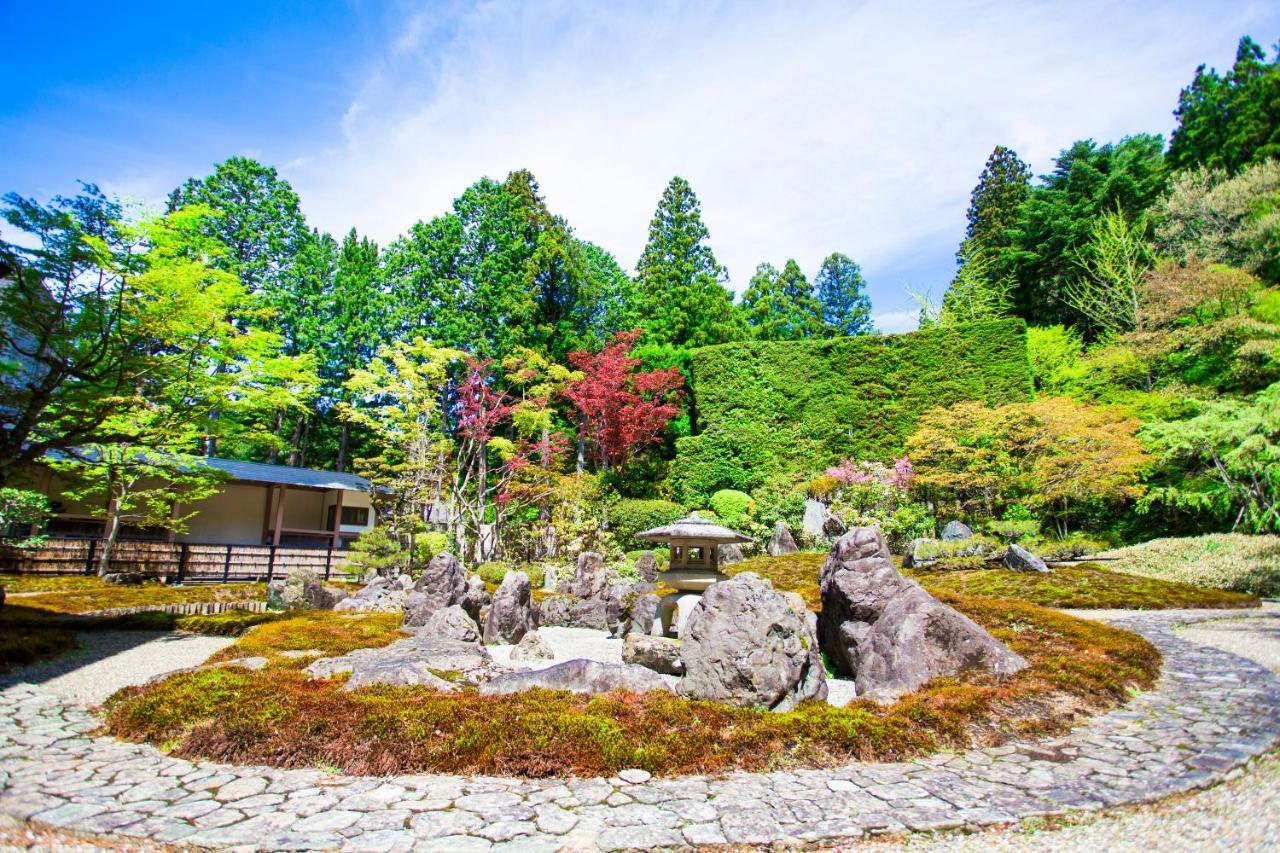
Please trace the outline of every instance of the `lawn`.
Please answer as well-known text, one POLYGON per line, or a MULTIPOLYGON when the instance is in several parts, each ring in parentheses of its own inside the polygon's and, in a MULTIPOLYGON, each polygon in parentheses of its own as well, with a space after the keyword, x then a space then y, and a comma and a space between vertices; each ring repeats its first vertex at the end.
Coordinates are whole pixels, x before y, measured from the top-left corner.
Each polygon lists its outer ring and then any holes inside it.
POLYGON ((1158 539, 1108 552, 1100 556, 1117 557, 1116 561, 1109 564, 1116 571, 1133 575, 1195 584, 1199 586, 1240 592, 1268 598, 1280 598, 1280 536, 1233 534, 1210 534, 1202 536, 1158 539))
MULTIPOLYGON (((1048 574, 1017 572, 1002 568, 939 570, 920 569, 904 571, 934 593, 947 592, 1014 599, 1042 606, 1087 609, 1140 609, 1245 608, 1259 606, 1259 601, 1252 596, 1173 581, 1124 574, 1093 563, 1074 566, 1057 566, 1048 574)), ((814 611, 820 610, 821 603, 817 579, 826 556, 822 553, 798 553, 779 557, 756 557, 727 568, 729 575, 751 570, 771 580, 776 588, 797 591, 814 611)))
POLYGON ((430 772, 516 774, 537 776, 610 774, 631 766, 665 774, 828 764, 853 759, 894 759, 1065 728, 1077 714, 1115 706, 1133 689, 1149 687, 1159 670, 1159 654, 1138 636, 1026 604, 943 593, 946 600, 980 622, 1033 664, 1008 680, 987 676, 940 680, 890 706, 859 700, 842 709, 811 702, 790 713, 770 713, 688 700, 667 694, 583 696, 564 692, 534 691, 506 696, 482 696, 471 689, 447 694, 420 687, 379 687, 341 693, 340 680, 308 680, 282 651, 317 649, 329 654, 387 643, 398 636, 394 617, 312 612, 254 629, 216 659, 264 654, 271 662, 264 670, 215 669, 177 674, 160 682, 121 691, 107 702, 106 730, 114 736, 172 747, 177 756, 294 767, 328 766, 363 774, 430 772))

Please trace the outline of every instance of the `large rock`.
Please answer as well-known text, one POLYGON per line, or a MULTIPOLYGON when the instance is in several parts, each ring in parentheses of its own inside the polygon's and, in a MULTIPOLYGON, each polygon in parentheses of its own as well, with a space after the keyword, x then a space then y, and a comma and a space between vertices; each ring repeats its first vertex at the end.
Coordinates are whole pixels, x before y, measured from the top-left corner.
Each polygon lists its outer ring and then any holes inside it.
POLYGON ((631 606, 629 617, 625 622, 619 636, 625 638, 635 634, 649 635, 653 633, 654 625, 657 619, 660 605, 660 600, 655 593, 647 592, 637 596, 631 606))
POLYGON ((876 527, 855 528, 836 542, 822 568, 820 579, 822 602, 821 646, 836 673, 856 678, 857 695, 888 702, 914 690, 932 679, 977 669, 1001 675, 1013 674, 1028 664, 970 619, 942 603, 895 569, 887 545, 876 527))
POLYGON ((467 574, 459 560, 452 554, 444 552, 431 559, 414 585, 415 591, 440 602, 440 607, 446 607, 461 603, 467 591, 467 574))
POLYGON ((400 584, 382 576, 378 576, 369 581, 361 590, 336 604, 333 610, 340 611, 379 612, 403 612, 407 592, 400 584))
POLYGON ((685 668, 680 653, 680 644, 672 639, 635 633, 627 636, 623 649, 622 658, 625 663, 643 666, 658 673, 679 676, 684 674, 685 668))
POLYGON ((629 612, 631 603, 635 596, 630 585, 620 583, 610 585, 607 589, 605 595, 605 605, 606 629, 612 638, 619 636, 629 612))
POLYGON ((471 576, 467 582, 466 590, 460 604, 469 616, 479 624, 482 620, 482 612, 490 606, 492 600, 482 579, 477 576, 471 576))
POLYGON ((587 551, 581 553, 578 558, 575 577, 572 588, 573 595, 582 599, 592 599, 602 597, 607 589, 607 577, 603 554, 587 551))
POLYGON ((686 669, 680 691, 693 698, 713 700, 744 706, 788 710, 804 699, 826 699, 827 689, 813 620, 797 610, 795 600, 775 591, 769 581, 749 571, 709 586, 688 617, 681 634, 681 659, 686 669))
POLYGON ((1010 543, 1003 559, 1004 565, 1011 570, 1025 572, 1049 573, 1050 569, 1043 559, 1027 549, 1015 543, 1010 543))
POLYGON ((480 630, 477 624, 459 604, 431 612, 420 626, 414 626, 419 636, 451 641, 470 643, 478 643, 480 639, 480 630))
POLYGON ((290 573, 279 589, 278 605, 279 609, 290 610, 306 609, 331 610, 348 595, 340 589, 325 587, 317 572, 307 569, 300 569, 290 573))
POLYGON ((671 692, 672 688, 660 675, 642 666, 627 664, 609 664, 583 659, 575 659, 543 669, 504 673, 480 686, 480 693, 487 695, 511 693, 538 688, 590 694, 598 694, 619 690, 641 693, 654 690, 671 692))
POLYGON ((717 546, 717 560, 719 567, 728 566, 743 562, 745 558, 743 552, 741 545, 734 543, 722 544, 717 546))
POLYGON ((969 526, 959 520, 954 520, 947 523, 942 530, 940 538, 945 541, 951 541, 969 539, 974 536, 974 532, 969 526))
POLYGON ((805 534, 814 539, 820 538, 824 535, 827 516, 827 507, 821 502, 811 498, 805 500, 802 527, 805 534))
POLYGON ((780 556, 797 553, 799 549, 788 527, 784 521, 780 520, 776 523, 774 531, 767 546, 767 553, 771 556, 780 556))
POLYGON ((442 689, 453 689, 455 680, 479 683, 489 679, 495 671, 492 659, 488 652, 474 640, 469 642, 419 634, 384 647, 358 649, 339 657, 318 659, 303 670, 313 678, 327 678, 346 673, 351 673, 344 690, 375 684, 396 685, 422 684, 442 689), (445 688, 432 679, 440 679, 450 686, 445 688))
POLYGON ((514 661, 533 661, 554 659, 554 652, 536 629, 527 633, 511 651, 510 659, 514 661))
POLYGON ((573 601, 568 595, 552 595, 543 599, 539 606, 538 623, 539 627, 548 626, 567 627, 569 624, 573 601))
POLYGON ((655 554, 651 551, 646 550, 641 552, 637 557, 636 562, 636 568, 640 578, 644 581, 650 583, 655 581, 657 573, 657 564, 655 554))
POLYGON ((530 581, 526 573, 519 571, 508 571, 494 597, 484 625, 483 640, 486 644, 504 643, 517 644, 527 632, 537 627, 532 602, 530 581))

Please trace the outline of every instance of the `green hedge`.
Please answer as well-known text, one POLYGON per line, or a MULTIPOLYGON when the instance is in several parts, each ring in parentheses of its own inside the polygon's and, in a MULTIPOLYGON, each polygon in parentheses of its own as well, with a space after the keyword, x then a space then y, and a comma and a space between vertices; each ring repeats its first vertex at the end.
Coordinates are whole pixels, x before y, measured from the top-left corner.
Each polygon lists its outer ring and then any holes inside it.
POLYGON ((888 459, 900 453, 921 414, 933 407, 976 398, 994 404, 1031 400, 1032 388, 1024 322, 1016 318, 930 329, 901 335, 875 335, 791 342, 743 342, 696 349, 692 355, 692 386, 700 433, 679 439, 672 474, 677 497, 689 504, 702 504, 717 490, 727 488, 749 491, 776 475, 807 476, 849 454, 864 459, 888 459))
POLYGON ((625 551, 652 548, 652 544, 634 538, 635 534, 653 528, 663 526, 683 517, 687 511, 679 504, 662 500, 623 499, 611 506, 608 513, 610 529, 613 533, 618 544, 625 551))

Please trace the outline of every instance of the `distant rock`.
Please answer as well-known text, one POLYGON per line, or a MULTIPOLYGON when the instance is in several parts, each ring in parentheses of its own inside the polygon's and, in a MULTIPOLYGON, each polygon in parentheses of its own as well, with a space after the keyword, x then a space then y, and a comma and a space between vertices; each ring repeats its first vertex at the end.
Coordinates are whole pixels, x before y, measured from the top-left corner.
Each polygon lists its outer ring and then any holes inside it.
POLYGON ((100 580, 105 584, 134 586, 143 584, 145 580, 144 575, 140 572, 108 572, 100 576, 100 580))
POLYGON ((1012 571, 1046 573, 1051 571, 1045 561, 1027 549, 1015 543, 1011 543, 1006 551, 1003 560, 1004 565, 1012 571))
POLYGON ((467 574, 459 560, 452 553, 442 552, 431 559, 414 585, 414 590, 438 602, 441 608, 461 603, 467 591, 467 574))
POLYGON ((576 568, 576 572, 572 588, 573 595, 581 599, 593 599, 603 597, 607 587, 607 574, 603 555, 595 552, 585 551, 579 555, 576 568))
POLYGON ((345 690, 376 684, 397 685, 425 685, 444 690, 456 690, 456 684, 443 677, 448 675, 473 684, 488 680, 495 672, 493 660, 485 648, 474 641, 463 641, 420 633, 410 638, 398 641, 384 647, 356 649, 346 655, 316 660, 302 671, 314 678, 327 678, 350 673, 345 690), (443 686, 434 679, 441 679, 448 687, 443 686))
POLYGON ((337 603, 334 607, 334 611, 381 612, 403 612, 407 592, 398 583, 394 583, 386 577, 378 576, 365 585, 361 590, 337 603))
POLYGON ((783 520, 778 520, 766 549, 769 556, 782 556, 797 553, 799 549, 788 527, 783 520))
POLYGON ((575 659, 543 669, 504 673, 481 685, 478 691, 483 695, 507 694, 538 688, 589 694, 600 694, 619 689, 639 693, 657 690, 671 692, 673 688, 656 672, 641 666, 629 664, 609 664, 583 659, 575 659))
POLYGON ((802 529, 811 538, 819 538, 823 536, 827 517, 827 507, 821 502, 811 498, 805 500, 802 529))
POLYGON ((636 562, 636 568, 639 575, 643 581, 651 583, 655 581, 657 573, 656 555, 651 551, 646 550, 641 552, 637 557, 636 562))
POLYGON ((340 589, 326 587, 317 573, 309 569, 300 569, 291 572, 278 588, 278 597, 275 602, 279 609, 288 610, 308 609, 323 610, 331 610, 348 595, 340 589))
POLYGON ((420 636, 467 643, 478 643, 480 639, 480 630, 477 624, 459 604, 431 612, 420 626, 416 626, 416 633, 420 636))
POLYGON ((514 661, 525 661, 548 660, 554 659, 554 652, 536 629, 527 633, 512 650, 510 659, 514 661))
POLYGON ((648 635, 653 633, 654 625, 657 619, 660 605, 660 600, 657 595, 649 592, 637 596, 631 607, 629 616, 619 636, 625 638, 635 634, 648 635))
POLYGON ((679 676, 684 674, 685 668, 680 655, 680 644, 672 639, 635 633, 627 636, 623 649, 622 658, 624 663, 640 665, 659 673, 679 676))
POLYGON ((717 555, 718 565, 722 567, 738 564, 744 561, 744 555, 741 545, 734 543, 722 544, 717 546, 717 555))
POLYGON ((482 579, 477 576, 472 576, 468 579, 466 590, 461 601, 460 605, 469 616, 479 624, 483 622, 482 612, 490 606, 492 600, 482 579))
POLYGON ((968 539, 974 537, 974 532, 969 526, 959 520, 954 520, 947 523, 942 530, 940 538, 945 541, 952 541, 968 539))
POLYGON ((687 696, 749 707, 789 710, 804 699, 826 699, 827 688, 813 619, 796 600, 776 591, 770 582, 750 571, 709 586, 689 615, 681 632, 680 656, 686 672, 679 689, 687 696))
POLYGON ((532 604, 531 587, 527 574, 521 571, 508 571, 495 595, 489 608, 483 631, 483 640, 485 644, 505 643, 514 644, 519 642, 527 632, 537 627, 532 604))
POLYGON ((608 631, 607 614, 607 602, 601 598, 575 601, 571 605, 567 622, 567 627, 585 628, 602 631, 608 631))
POLYGON ((822 602, 821 647, 836 674, 855 677, 858 696, 887 702, 913 691, 933 678, 955 675, 967 669, 978 669, 1000 675, 1014 674, 1028 664, 966 616, 936 600, 918 584, 897 572, 884 539, 875 527, 854 528, 835 543, 822 568, 820 579, 822 602))

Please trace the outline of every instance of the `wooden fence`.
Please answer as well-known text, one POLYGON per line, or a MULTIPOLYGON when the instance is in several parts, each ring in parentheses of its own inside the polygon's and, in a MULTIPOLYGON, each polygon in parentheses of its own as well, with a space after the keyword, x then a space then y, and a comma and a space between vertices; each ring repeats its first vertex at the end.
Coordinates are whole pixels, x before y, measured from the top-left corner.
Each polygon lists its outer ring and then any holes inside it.
MULTIPOLYGON (((331 548, 305 548, 263 545, 239 545, 181 542, 119 541, 113 546, 109 571, 137 573, 175 583, 209 583, 239 581, 268 581, 301 569, 310 569, 327 579, 348 576, 348 552, 331 548)), ((10 543, 0 543, 0 571, 47 574, 95 574, 103 542, 90 539, 49 539, 39 548, 21 549, 10 543)))

